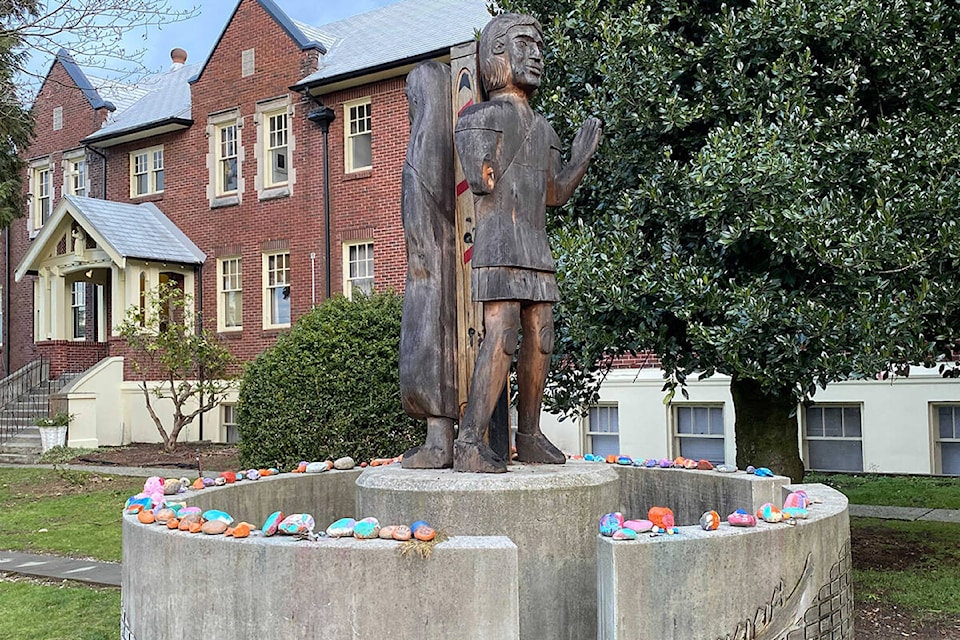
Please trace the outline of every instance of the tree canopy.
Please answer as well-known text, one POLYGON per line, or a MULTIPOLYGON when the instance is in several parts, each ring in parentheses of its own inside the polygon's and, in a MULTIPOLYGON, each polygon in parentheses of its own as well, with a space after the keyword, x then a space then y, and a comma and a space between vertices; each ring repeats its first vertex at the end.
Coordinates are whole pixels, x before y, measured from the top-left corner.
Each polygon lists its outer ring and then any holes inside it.
MULTIPOLYGON (((903 363, 929 364, 954 348, 960 322, 958 289, 960 184, 960 5, 946 0, 768 0, 629 2, 614 0, 504 0, 503 8, 539 16, 545 31, 547 69, 538 105, 566 140, 588 113, 605 122, 605 140, 574 202, 551 220, 561 282, 559 399, 568 406, 590 399, 581 371, 592 371, 609 356, 651 349, 661 356, 669 385, 683 382, 688 372, 724 373, 749 384, 751 392, 789 404, 833 381, 872 375, 903 363)), ((737 420, 738 449, 750 445, 737 420)))
POLYGON ((22 40, 17 32, 7 31, 4 25, 26 19, 36 9, 32 1, 0 4, 0 227, 6 227, 11 220, 22 213, 22 202, 21 179, 24 165, 19 153, 28 144, 32 130, 32 120, 29 113, 18 99, 16 87, 16 73, 25 55, 21 52, 22 40))

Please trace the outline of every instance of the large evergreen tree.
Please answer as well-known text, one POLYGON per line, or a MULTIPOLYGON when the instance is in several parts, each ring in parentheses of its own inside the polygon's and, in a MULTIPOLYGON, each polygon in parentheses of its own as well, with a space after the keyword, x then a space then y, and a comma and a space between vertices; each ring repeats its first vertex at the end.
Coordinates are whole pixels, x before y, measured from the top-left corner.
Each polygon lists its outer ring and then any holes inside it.
POLYGON ((562 293, 556 400, 569 406, 590 398, 584 376, 613 355, 651 349, 662 357, 669 392, 682 385, 688 372, 728 373, 735 407, 738 464, 762 464, 798 479, 802 474, 795 415, 796 403, 830 382, 876 374, 904 363, 932 363, 953 348, 960 324, 958 274, 960 263, 960 4, 947 0, 734 0, 725 1, 503 0, 503 8, 538 15, 545 29, 547 73, 538 104, 566 140, 587 113, 605 121, 605 139, 575 202, 552 220, 562 293))
POLYGON ((20 34, 10 26, 19 24, 35 14, 36 4, 31 0, 15 0, 0 4, 0 228, 8 226, 12 219, 23 214, 21 181, 24 165, 19 153, 28 144, 32 130, 32 118, 17 96, 15 77, 23 57, 20 34))

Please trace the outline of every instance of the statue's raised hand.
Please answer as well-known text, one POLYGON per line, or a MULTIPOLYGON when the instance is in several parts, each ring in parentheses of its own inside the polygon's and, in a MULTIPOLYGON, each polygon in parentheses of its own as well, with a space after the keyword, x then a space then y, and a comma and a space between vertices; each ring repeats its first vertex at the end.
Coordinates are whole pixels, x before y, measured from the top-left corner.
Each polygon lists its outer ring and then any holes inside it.
POLYGON ((598 146, 602 132, 602 122, 597 118, 590 115, 585 121, 576 135, 573 141, 571 151, 571 162, 576 163, 584 163, 588 162, 595 152, 598 146))

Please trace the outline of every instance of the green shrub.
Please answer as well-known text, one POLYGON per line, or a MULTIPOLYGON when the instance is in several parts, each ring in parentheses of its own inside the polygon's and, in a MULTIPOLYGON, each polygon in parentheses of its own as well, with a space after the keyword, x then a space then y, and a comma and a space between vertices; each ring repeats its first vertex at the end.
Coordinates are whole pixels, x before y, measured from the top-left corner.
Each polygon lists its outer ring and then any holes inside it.
POLYGON ((392 293, 350 300, 338 295, 300 318, 290 331, 248 365, 241 382, 238 410, 239 451, 242 464, 254 466, 277 465, 286 468, 302 460, 320 460, 350 455, 357 461, 397 455, 424 440, 424 426, 406 416, 401 405, 398 375, 399 341, 402 298, 392 293))

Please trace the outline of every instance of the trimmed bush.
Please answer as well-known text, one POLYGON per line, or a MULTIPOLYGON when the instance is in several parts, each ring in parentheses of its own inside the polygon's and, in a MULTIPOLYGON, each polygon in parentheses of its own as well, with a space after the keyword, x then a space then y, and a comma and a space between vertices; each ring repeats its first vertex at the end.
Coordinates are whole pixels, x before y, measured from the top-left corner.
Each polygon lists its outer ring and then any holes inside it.
POLYGON ((351 301, 339 295, 299 318, 289 333, 280 337, 275 345, 249 363, 242 378, 238 408, 239 452, 243 465, 291 467, 301 460, 320 460, 350 455, 357 461, 397 455, 423 441, 426 427, 403 413, 398 380, 399 342, 402 298, 389 292, 351 301))

